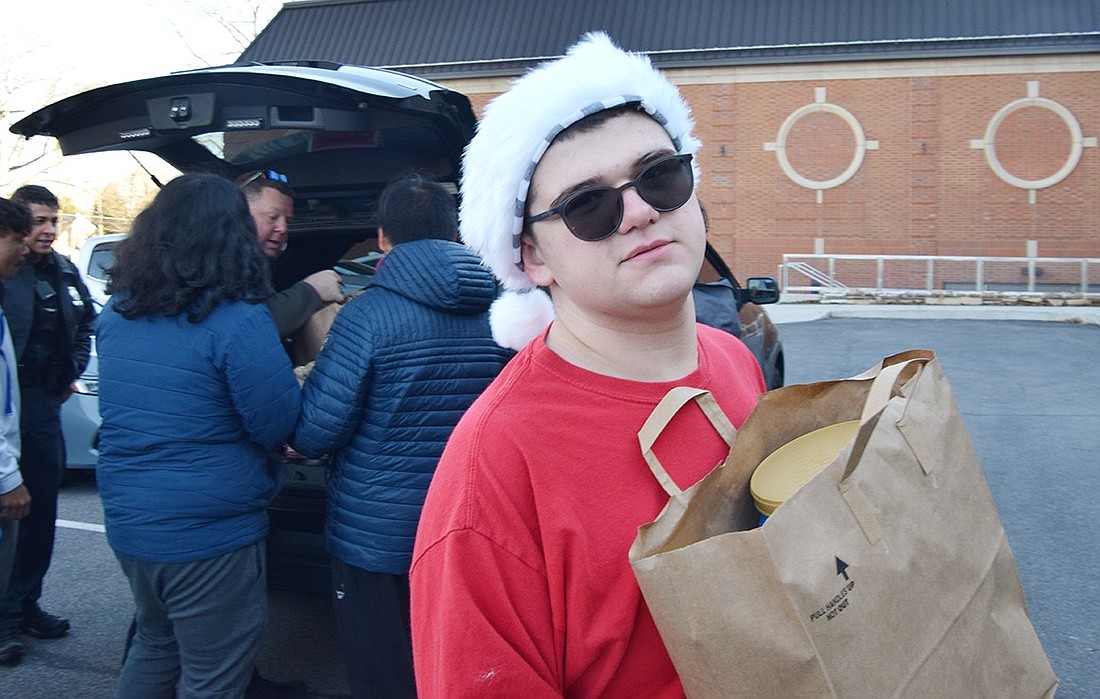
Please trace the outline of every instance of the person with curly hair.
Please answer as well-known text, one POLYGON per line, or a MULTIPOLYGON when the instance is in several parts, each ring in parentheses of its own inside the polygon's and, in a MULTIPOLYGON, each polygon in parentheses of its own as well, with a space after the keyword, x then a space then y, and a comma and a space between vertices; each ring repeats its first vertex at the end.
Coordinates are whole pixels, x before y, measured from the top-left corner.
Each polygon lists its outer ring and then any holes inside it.
POLYGON ((281 485, 282 468, 274 450, 294 431, 302 396, 265 301, 272 294, 269 273, 243 193, 231 181, 212 175, 188 174, 169 182, 135 221, 130 236, 118 246, 108 290, 112 297, 96 324, 100 374, 101 440, 97 476, 109 542, 130 584, 136 608, 136 633, 122 668, 118 690, 119 697, 242 696, 250 679, 266 619, 264 542, 268 526, 266 509, 281 485))

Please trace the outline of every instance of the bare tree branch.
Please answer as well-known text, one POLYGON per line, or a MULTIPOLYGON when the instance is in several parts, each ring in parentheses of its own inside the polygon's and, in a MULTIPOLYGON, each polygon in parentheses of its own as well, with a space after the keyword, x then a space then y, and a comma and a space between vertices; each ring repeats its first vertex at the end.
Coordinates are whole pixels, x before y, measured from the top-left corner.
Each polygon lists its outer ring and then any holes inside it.
POLYGON ((185 0, 178 6, 183 9, 170 17, 175 32, 192 55, 206 66, 227 63, 244 51, 282 6, 281 0, 240 0, 232 3, 218 2, 214 0, 185 0), (212 33, 218 33, 224 40, 225 49, 215 56, 208 50, 199 51, 190 39, 197 27, 206 30, 202 32, 204 43, 208 44, 212 33), (191 23, 185 27, 181 25, 186 19, 191 23))

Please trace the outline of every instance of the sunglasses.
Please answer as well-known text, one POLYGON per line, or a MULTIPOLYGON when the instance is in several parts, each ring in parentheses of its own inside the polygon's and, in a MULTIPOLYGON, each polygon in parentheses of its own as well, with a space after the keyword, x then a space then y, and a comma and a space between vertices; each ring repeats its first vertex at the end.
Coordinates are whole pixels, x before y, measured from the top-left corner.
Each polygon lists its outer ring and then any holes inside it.
POLYGON ((286 175, 273 170, 261 170, 256 172, 243 181, 239 186, 243 189, 257 180, 262 178, 271 181, 288 184, 288 179, 286 175))
POLYGON ((526 223, 534 223, 559 215, 574 236, 582 240, 592 242, 610 237, 621 225, 624 212, 622 191, 633 186, 642 200, 659 212, 668 212, 678 209, 688 201, 694 189, 694 177, 691 165, 692 154, 681 154, 660 158, 644 168, 635 179, 616 187, 598 186, 582 189, 572 194, 559 204, 542 213, 527 217, 526 223))

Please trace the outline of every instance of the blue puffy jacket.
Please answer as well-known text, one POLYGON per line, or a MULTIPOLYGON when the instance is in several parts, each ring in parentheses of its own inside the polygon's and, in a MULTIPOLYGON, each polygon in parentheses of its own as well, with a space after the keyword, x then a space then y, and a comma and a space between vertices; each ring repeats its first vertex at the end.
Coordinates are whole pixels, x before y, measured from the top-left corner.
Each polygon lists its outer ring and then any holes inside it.
POLYGON ((184 562, 213 557, 259 541, 267 532, 266 509, 283 480, 282 464, 272 451, 291 435, 299 414, 302 395, 265 304, 223 303, 198 325, 179 317, 125 319, 115 311, 112 300, 98 318, 96 329, 100 377, 99 407, 102 416, 97 481, 103 504, 109 544, 119 553, 136 559, 158 562, 184 562))
POLYGON ((370 288, 346 304, 335 319, 324 346, 305 385, 302 416, 292 444, 308 456, 335 455, 328 479, 326 537, 330 554, 351 565, 374 572, 401 574, 408 573, 418 521, 428 487, 446 442, 462 414, 514 354, 492 342, 487 313, 495 294, 495 281, 478 257, 456 242, 428 239, 400 243, 383 259, 370 288))

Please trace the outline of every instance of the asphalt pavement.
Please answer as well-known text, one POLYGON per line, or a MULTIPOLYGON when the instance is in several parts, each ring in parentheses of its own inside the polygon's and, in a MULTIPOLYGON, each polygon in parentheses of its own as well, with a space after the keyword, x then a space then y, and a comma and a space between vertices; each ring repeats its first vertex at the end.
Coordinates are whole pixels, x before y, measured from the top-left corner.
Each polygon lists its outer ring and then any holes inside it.
MULTIPOLYGON (((824 317, 803 323, 807 309, 776 309, 786 356, 788 384, 850 377, 874 366, 882 358, 910 348, 934 349, 953 390, 981 462, 1017 563, 1035 630, 1061 683, 1058 698, 1100 698, 1100 529, 1100 400, 1100 317, 1091 311, 1065 320, 1040 309, 1018 309, 1020 319, 990 320, 961 319, 930 315, 918 320, 888 317, 824 317)), ((880 315, 885 310, 878 306, 869 312, 880 315)))
MULTIPOLYGON (((70 618, 73 630, 63 639, 42 640, 24 636, 28 651, 20 665, 0 667, 0 699, 105 699, 113 697, 127 631, 134 611, 130 590, 104 535, 102 508, 92 472, 86 471, 69 478, 60 493, 58 527, 52 565, 45 582, 42 605, 47 611, 70 618)), ((335 625, 328 597, 284 592, 269 592, 268 630, 256 664, 264 677, 279 681, 306 680, 311 699, 343 698, 348 696, 343 666, 335 645, 335 625)))
MULTIPOLYGON (((1018 563, 1034 625, 1061 683, 1059 698, 1100 697, 1100 537, 1098 533, 1100 477, 1100 308, 926 307, 873 305, 783 303, 768 307, 785 347, 788 384, 848 377, 869 368, 889 354, 917 347, 936 351, 974 441, 1018 563)), ((101 507, 91 475, 73 481, 62 489, 56 552, 43 597, 45 609, 71 618, 74 630, 63 640, 28 639, 29 653, 19 666, 0 668, 0 698, 32 699, 99 698, 112 696, 124 639, 133 608, 129 590, 103 535, 101 507)), ((281 592, 271 594, 269 629, 258 664, 264 675, 279 680, 302 679, 313 697, 346 697, 342 665, 336 652, 331 608, 326 598, 281 592)))

